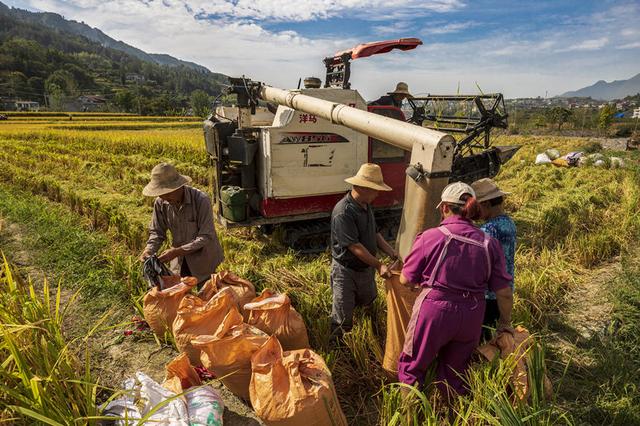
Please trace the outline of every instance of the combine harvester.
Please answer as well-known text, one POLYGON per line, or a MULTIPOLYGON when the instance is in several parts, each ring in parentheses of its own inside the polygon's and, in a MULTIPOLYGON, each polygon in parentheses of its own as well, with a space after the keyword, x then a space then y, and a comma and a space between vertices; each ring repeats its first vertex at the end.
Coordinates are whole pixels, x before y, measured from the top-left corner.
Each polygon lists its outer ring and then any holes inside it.
POLYGON ((334 206, 349 188, 344 179, 355 174, 362 163, 371 162, 381 165, 385 180, 394 190, 380 195, 375 202, 377 221, 387 239, 397 238, 398 250, 403 257, 409 250, 416 234, 437 224, 440 219, 435 210, 442 189, 451 181, 471 182, 482 177, 493 177, 519 147, 493 147, 490 138, 491 128, 507 128, 507 117, 502 94, 415 97, 409 100, 411 111, 408 120, 402 109, 391 106, 368 106, 357 90, 352 90, 349 82, 351 60, 388 52, 394 49, 409 50, 423 44, 419 39, 411 38, 363 44, 325 59, 326 73, 324 88, 318 78, 306 78, 302 89, 282 90, 245 78, 232 78, 227 94, 237 94, 237 106, 218 108, 204 123, 206 147, 213 167, 214 211, 217 221, 226 227, 260 226, 267 230, 282 227, 284 243, 301 252, 317 252, 325 249, 329 241, 329 217, 334 206), (260 101, 268 103, 270 108, 259 106, 260 101))

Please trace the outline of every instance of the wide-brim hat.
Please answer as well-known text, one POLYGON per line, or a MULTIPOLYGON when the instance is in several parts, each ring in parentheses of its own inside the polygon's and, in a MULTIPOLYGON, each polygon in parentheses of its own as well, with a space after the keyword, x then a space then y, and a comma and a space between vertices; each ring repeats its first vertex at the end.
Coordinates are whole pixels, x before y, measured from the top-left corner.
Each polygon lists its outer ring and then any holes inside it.
POLYGON ((371 163, 365 163, 360 168, 358 172, 355 176, 345 179, 346 182, 352 185, 364 187, 380 191, 392 191, 392 188, 384 183, 381 169, 379 165, 371 163))
POLYGON ((193 180, 188 176, 179 174, 173 165, 166 163, 161 163, 152 168, 150 182, 145 186, 142 192, 144 196, 160 196, 174 191, 191 182, 193 180))
POLYGON ((441 195, 441 199, 440 203, 435 207, 438 209, 444 203, 456 204, 461 206, 466 204, 466 200, 462 199, 464 195, 467 194, 473 197, 477 196, 473 188, 467 184, 462 182, 455 182, 446 186, 443 190, 441 195))
POLYGON ((410 98, 413 98, 408 89, 408 84, 403 82, 399 82, 396 86, 395 90, 390 92, 387 92, 387 94, 392 95, 397 94, 401 94, 405 95, 410 98))
POLYGON ((505 196, 510 194, 510 193, 502 191, 492 179, 488 178, 484 178, 474 182, 471 185, 474 190, 476 194, 476 198, 478 202, 482 202, 505 196))

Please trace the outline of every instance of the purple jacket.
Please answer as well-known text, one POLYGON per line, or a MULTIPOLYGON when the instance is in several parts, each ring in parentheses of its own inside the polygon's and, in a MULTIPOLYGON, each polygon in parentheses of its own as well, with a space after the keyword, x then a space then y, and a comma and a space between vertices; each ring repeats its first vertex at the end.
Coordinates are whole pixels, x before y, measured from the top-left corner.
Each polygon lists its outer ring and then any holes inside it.
MULTIPOLYGON (((505 258, 500 243, 495 239, 490 237, 488 248, 490 257, 491 271, 488 282, 486 281, 488 265, 484 248, 452 240, 449 244, 446 256, 437 272, 433 288, 438 289, 484 294, 487 289, 494 292, 510 286, 512 278, 506 271, 505 258)), ((402 273, 409 281, 422 286, 426 286, 443 248, 446 237, 440 230, 433 228, 425 231, 417 236, 410 253, 406 258, 402 273)), ((486 235, 470 221, 459 216, 451 216, 442 222, 440 226, 446 226, 451 233, 482 242, 486 235)))

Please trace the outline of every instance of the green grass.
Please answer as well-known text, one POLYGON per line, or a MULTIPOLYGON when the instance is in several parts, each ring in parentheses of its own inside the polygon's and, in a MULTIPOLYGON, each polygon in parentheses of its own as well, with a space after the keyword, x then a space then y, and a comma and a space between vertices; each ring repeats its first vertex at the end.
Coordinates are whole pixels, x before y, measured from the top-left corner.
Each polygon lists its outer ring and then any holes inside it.
POLYGON ((81 289, 85 299, 91 300, 89 306, 92 312, 99 312, 121 302, 130 303, 129 294, 140 292, 141 278, 139 266, 129 252, 113 244, 105 234, 92 231, 87 222, 65 208, 40 197, 0 186, 0 216, 9 222, 19 224, 24 231, 22 244, 30 249, 31 261, 35 267, 64 281, 69 288, 76 290, 81 289))
POLYGON ((610 283, 603 283, 601 298, 613 302, 613 315, 605 330, 601 333, 596 333, 586 340, 578 336, 573 324, 563 324, 561 330, 565 336, 574 336, 577 348, 576 355, 568 367, 562 394, 563 405, 575 415, 578 424, 611 425, 640 425, 640 264, 637 259, 637 248, 632 248, 630 254, 624 257, 622 274, 614 278, 610 283))
POLYGON ((81 361, 72 342, 68 342, 63 331, 63 323, 69 307, 73 302, 75 295, 66 301, 62 301, 62 290, 60 286, 51 292, 46 279, 42 284, 41 289, 37 289, 31 281, 25 282, 15 275, 3 254, 0 269, 0 356, 3 361, 0 365, 0 421, 15 424, 35 424, 65 425, 77 422, 95 424, 85 419, 100 415, 96 397, 100 389, 90 371, 90 356, 88 352, 84 353, 85 363, 81 361))

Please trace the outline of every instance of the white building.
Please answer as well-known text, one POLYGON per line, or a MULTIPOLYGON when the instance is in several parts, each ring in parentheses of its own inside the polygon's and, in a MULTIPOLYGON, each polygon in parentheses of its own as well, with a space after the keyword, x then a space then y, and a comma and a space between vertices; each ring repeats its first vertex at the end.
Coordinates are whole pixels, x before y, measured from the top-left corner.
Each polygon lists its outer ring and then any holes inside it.
POLYGON ((635 118, 640 119, 640 106, 639 108, 635 108, 633 111, 633 115, 632 118, 635 118))
POLYGON ((15 101, 15 106, 16 110, 21 111, 39 111, 39 106, 40 108, 39 102, 31 101, 15 101))

